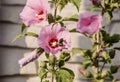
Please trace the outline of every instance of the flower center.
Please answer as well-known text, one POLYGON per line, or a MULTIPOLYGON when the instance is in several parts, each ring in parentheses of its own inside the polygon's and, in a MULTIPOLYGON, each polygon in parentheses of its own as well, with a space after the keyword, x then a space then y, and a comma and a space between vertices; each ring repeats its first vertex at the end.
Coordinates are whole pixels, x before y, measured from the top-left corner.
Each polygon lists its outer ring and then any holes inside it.
POLYGON ((54 48, 58 47, 58 40, 54 38, 49 41, 49 46, 52 48, 54 48))
POLYGON ((37 14, 35 15, 37 16, 39 20, 44 20, 45 16, 43 11, 41 11, 37 14))

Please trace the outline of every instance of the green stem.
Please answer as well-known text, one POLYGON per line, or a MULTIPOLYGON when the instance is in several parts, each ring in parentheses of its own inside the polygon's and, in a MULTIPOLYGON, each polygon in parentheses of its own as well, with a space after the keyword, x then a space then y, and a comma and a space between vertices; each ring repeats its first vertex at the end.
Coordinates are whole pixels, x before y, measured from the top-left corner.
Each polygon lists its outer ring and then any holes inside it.
POLYGON ((105 66, 106 62, 104 62, 102 67, 100 71, 101 72, 102 72, 105 66))
POLYGON ((54 12, 54 20, 56 24, 56 20, 57 12, 57 0, 54 0, 55 9, 54 12))
POLYGON ((52 74, 51 82, 54 82, 54 75, 52 74))
MULTIPOLYGON (((103 17, 104 14, 105 2, 106 1, 102 0, 101 4, 102 8, 101 16, 102 15, 103 17)), ((106 63, 107 62, 104 62, 102 67, 100 71, 101 72, 102 72, 106 63)), ((99 34, 100 34, 100 33, 99 32, 99 34)))
POLYGON ((103 0, 102 0, 101 4, 102 10, 101 16, 102 15, 103 17, 104 13, 105 8, 104 10, 105 6, 105 1, 103 0))
POLYGON ((52 65, 53 67, 53 72, 51 72, 52 74, 51 78, 51 82, 54 82, 54 78, 55 66, 56 66, 55 61, 56 63, 55 59, 56 59, 55 55, 53 55, 54 59, 52 60, 54 60, 54 64, 52 65))
MULTIPOLYGON (((98 45, 97 48, 97 54, 96 52, 97 57, 95 61, 95 65, 97 69, 97 73, 99 73, 99 59, 98 58, 100 53, 101 45, 98 45)), ((100 30, 98 30, 96 34, 96 39, 97 43, 101 43, 100 32, 100 30)), ((105 4, 104 0, 101 1, 102 9, 101 15, 103 16, 104 14, 104 4, 105 4)), ((104 67, 103 65, 103 67, 102 70, 104 67)))
MULTIPOLYGON (((99 73, 99 59, 98 59, 100 52, 100 47, 102 46, 98 45, 97 46, 97 54, 96 52, 97 57, 95 61, 95 66, 97 69, 97 73, 99 73)), ((97 43, 100 43, 100 31, 98 30, 96 34, 97 35, 96 39, 97 43)))
POLYGON ((90 58, 92 57, 88 55, 92 63, 94 62, 92 58, 90 58))

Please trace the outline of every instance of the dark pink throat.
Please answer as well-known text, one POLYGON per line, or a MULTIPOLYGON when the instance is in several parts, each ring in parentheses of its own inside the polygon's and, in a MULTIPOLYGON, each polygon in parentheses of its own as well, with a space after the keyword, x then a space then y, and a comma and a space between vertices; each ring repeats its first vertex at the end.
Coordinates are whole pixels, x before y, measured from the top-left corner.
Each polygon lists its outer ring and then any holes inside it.
POLYGON ((38 19, 40 20, 44 20, 45 18, 44 12, 42 11, 40 11, 37 15, 38 19))
POLYGON ((57 48, 59 44, 58 43, 58 39, 54 38, 52 38, 49 42, 49 46, 52 48, 57 48))

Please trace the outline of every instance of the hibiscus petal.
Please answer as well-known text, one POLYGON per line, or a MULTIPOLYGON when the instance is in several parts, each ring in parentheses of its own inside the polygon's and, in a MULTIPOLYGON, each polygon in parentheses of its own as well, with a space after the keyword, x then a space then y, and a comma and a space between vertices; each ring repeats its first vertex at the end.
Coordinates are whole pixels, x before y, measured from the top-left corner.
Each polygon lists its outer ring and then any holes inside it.
POLYGON ((36 15, 37 11, 36 11, 33 9, 27 6, 25 6, 23 10, 20 14, 20 17, 23 21, 26 26, 28 26, 32 24, 39 23, 41 21, 37 19, 35 15, 36 15))
POLYGON ((64 27, 61 28, 60 24, 55 24, 55 26, 54 24, 52 28, 51 28, 53 33, 56 34, 57 34, 62 31, 65 30, 64 27))
POLYGON ((40 0, 42 6, 46 11, 46 13, 49 13, 50 11, 50 5, 49 5, 47 0, 40 0))
POLYGON ((34 9, 36 9, 36 10, 41 8, 41 0, 27 0, 27 1, 26 5, 34 9))
POLYGON ((70 48, 71 42, 71 36, 69 31, 67 30, 60 32, 57 36, 59 40, 62 39, 63 39, 63 46, 60 46, 65 49, 66 49, 70 48))

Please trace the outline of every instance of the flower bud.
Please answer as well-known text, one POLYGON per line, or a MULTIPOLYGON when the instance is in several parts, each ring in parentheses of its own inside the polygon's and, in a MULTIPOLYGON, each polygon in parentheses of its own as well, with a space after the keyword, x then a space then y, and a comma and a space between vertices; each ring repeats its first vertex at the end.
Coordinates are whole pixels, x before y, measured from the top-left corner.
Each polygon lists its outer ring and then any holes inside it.
POLYGON ((55 65, 56 57, 54 55, 50 55, 52 56, 49 56, 49 61, 50 65, 55 65))
POLYGON ((89 71, 81 69, 79 70, 82 75, 88 78, 92 77, 92 75, 89 71))
POLYGON ((47 68, 47 64, 43 61, 40 62, 40 67, 45 68, 47 68))
POLYGON ((25 57, 19 60, 18 62, 20 65, 20 67, 22 67, 35 60, 39 57, 40 54, 39 54, 37 49, 36 49, 30 53, 25 57))
POLYGON ((107 75, 107 71, 103 71, 101 74, 101 78, 105 78, 107 75))

